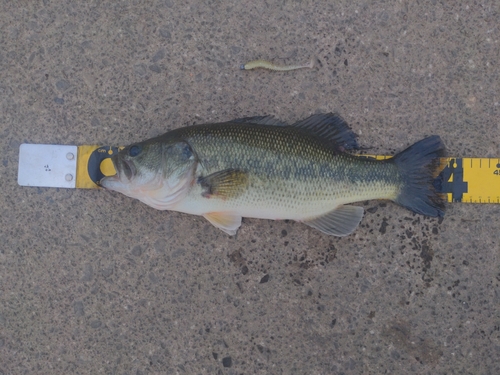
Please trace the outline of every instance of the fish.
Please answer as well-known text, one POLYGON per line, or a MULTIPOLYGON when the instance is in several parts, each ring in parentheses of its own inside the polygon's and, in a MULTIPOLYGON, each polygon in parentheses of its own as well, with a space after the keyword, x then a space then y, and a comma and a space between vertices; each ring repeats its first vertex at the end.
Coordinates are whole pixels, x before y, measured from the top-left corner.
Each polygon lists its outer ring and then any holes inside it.
POLYGON ((415 213, 433 217, 444 217, 444 198, 435 182, 436 177, 443 166, 441 159, 445 154, 445 147, 440 137, 435 135, 424 138, 391 158, 381 160, 353 154, 359 148, 356 135, 342 118, 335 113, 313 115, 290 126, 271 116, 243 118, 221 123, 195 125, 174 129, 160 136, 127 146, 111 158, 117 174, 105 177, 100 182, 100 186, 139 200, 155 209, 175 211, 202 216, 215 226, 230 235, 235 235, 242 222, 242 217, 278 220, 295 220, 329 235, 342 237, 351 234, 358 226, 364 214, 363 206, 349 204, 374 199, 391 200, 415 213))
POLYGON ((276 71, 287 71, 299 69, 304 68, 313 68, 314 64, 314 60, 312 58, 309 63, 304 65, 289 65, 287 66, 277 65, 271 62, 264 60, 257 60, 251 61, 245 64, 241 64, 240 67, 241 70, 249 70, 257 68, 263 68, 276 71))

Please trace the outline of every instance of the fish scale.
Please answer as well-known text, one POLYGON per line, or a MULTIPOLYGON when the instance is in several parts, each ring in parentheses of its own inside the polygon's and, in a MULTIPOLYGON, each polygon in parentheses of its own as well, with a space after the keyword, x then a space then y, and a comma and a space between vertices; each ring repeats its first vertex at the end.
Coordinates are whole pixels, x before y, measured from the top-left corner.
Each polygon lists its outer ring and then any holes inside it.
POLYGON ((356 157, 339 154, 331 145, 296 128, 277 127, 271 130, 269 126, 258 127, 246 124, 233 125, 229 123, 203 129, 203 127, 194 127, 179 136, 190 144, 197 153, 201 166, 197 171, 197 175, 209 175, 217 171, 230 168, 248 171, 251 186, 243 196, 230 199, 224 199, 219 203, 231 209, 242 202, 253 204, 265 204, 264 209, 275 201, 276 196, 288 197, 287 201, 283 198, 286 207, 292 209, 308 210, 311 206, 326 204, 328 212, 338 204, 374 198, 393 198, 398 188, 397 175, 392 164, 368 161, 356 157), (387 176, 385 184, 373 183, 380 180, 383 176, 387 176), (212 138, 222 139, 220 143, 210 142, 212 138))

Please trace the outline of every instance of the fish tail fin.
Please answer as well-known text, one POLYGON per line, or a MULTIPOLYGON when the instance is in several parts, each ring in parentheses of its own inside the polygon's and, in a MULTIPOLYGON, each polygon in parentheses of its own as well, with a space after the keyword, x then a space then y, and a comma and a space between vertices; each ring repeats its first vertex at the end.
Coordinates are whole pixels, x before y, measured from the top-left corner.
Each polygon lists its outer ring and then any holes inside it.
POLYGON ((439 136, 430 136, 414 144, 398 154, 394 157, 394 161, 398 168, 401 176, 403 180, 403 184, 399 194, 395 200, 399 204, 416 213, 431 216, 436 216, 440 217, 444 216, 444 209, 445 195, 439 192, 440 187, 436 185, 436 177, 444 167, 444 162, 441 158, 445 156, 445 147, 439 136))

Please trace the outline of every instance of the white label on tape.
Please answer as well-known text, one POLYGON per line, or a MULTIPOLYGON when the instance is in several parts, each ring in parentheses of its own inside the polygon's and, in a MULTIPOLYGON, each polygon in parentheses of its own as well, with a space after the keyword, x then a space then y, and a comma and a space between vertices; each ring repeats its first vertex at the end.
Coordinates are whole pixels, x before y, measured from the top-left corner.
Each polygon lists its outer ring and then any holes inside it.
POLYGON ((18 184, 22 186, 52 187, 71 188, 75 188, 76 184, 77 154, 77 146, 34 144, 22 144, 20 147, 19 157, 18 180, 18 184))

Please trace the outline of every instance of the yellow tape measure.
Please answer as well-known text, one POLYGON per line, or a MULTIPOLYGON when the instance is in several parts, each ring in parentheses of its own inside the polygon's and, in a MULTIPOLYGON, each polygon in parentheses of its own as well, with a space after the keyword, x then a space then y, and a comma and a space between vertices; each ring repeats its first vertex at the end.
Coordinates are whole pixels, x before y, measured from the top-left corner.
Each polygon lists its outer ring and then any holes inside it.
POLYGON ((443 186, 442 190, 448 194, 448 202, 454 202, 477 203, 500 203, 500 158, 448 158, 446 166, 441 173, 443 177, 443 186))
MULTIPOLYGON (((446 193, 448 202, 480 203, 500 203, 500 158, 456 158, 451 157, 443 159, 444 168, 437 177, 443 193, 446 193)), ((78 147, 76 183, 76 188, 98 188, 98 182, 105 176, 115 175, 115 171, 110 158, 124 147, 86 145, 78 147)), ((386 159, 391 156, 376 155, 376 159, 386 159)))
POLYGON ((99 188, 98 183, 103 177, 115 175, 116 172, 110 158, 124 147, 90 145, 86 145, 82 146, 78 146, 78 153, 76 179, 76 188, 99 188))

